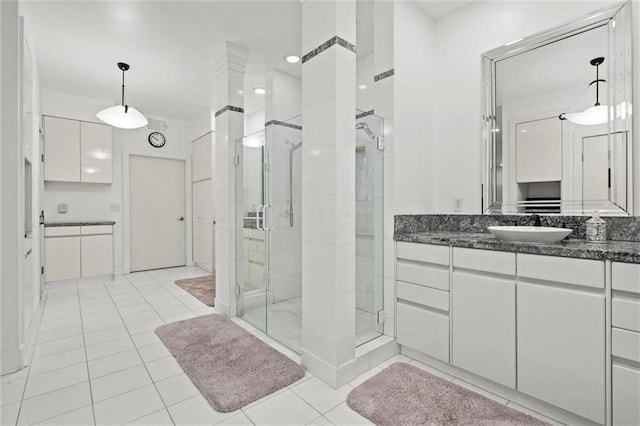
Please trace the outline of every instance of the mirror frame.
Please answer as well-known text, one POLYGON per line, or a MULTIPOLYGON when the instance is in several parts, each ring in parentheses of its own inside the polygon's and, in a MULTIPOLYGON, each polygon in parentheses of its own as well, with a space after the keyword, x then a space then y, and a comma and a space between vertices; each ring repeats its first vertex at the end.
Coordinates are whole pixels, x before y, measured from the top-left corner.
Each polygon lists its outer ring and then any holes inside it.
MULTIPOLYGON (((607 25, 616 15, 626 7, 629 16, 630 0, 627 0, 607 8, 601 9, 579 19, 523 38, 488 51, 481 54, 482 68, 482 194, 481 214, 528 214, 533 213, 585 215, 596 209, 601 210, 604 215, 633 216, 633 137, 630 118, 624 129, 628 134, 627 182, 628 180, 626 211, 609 201, 598 206, 596 201, 589 209, 582 208, 581 212, 563 213, 565 204, 570 211, 575 205, 584 205, 583 200, 560 200, 554 210, 547 202, 540 205, 531 202, 515 203, 511 210, 506 210, 502 202, 497 200, 497 180, 495 168, 497 155, 496 148, 496 123, 497 119, 496 108, 496 64, 500 61, 527 52, 581 33, 607 25), (520 206, 526 213, 518 211, 520 206)), ((621 131, 614 128, 611 116, 607 124, 607 135, 621 131)), ((610 95, 615 84, 611 76, 608 90, 610 95)), ((631 20, 628 16, 627 30, 631 35, 631 20)), ((611 41, 609 36, 608 45, 611 50, 611 41)), ((609 64, 609 71, 613 65, 609 64)), ((631 96, 631 88, 628 95, 631 96)))

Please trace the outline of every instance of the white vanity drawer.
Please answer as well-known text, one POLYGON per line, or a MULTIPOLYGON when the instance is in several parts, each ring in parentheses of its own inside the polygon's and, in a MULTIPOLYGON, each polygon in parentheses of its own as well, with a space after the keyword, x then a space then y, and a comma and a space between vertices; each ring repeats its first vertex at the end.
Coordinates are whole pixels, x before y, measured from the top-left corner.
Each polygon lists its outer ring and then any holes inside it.
POLYGON ((441 314, 398 302, 397 307, 397 342, 400 344, 445 362, 449 362, 449 319, 448 315, 441 314))
POLYGON ((636 264, 613 262, 612 265, 612 287, 614 290, 618 290, 636 293, 640 294, 640 265, 636 264))
POLYGON ((621 425, 640 425, 640 404, 637 403, 640 401, 640 371, 630 367, 614 364, 612 370, 612 380, 613 390, 612 394, 613 412, 613 424, 616 426, 621 425))
POLYGON ((640 301, 623 298, 615 297, 612 300, 612 324, 613 326, 637 332, 640 332, 640 301))
POLYGON ((397 280, 444 290, 449 290, 449 267, 445 266, 405 262, 399 259, 396 268, 396 276, 397 280))
POLYGON ((113 233, 112 225, 90 225, 86 226, 80 226, 80 233, 83 235, 104 235, 113 233))
POLYGON ((449 312, 449 292, 430 288, 419 285, 398 281, 397 284, 397 298, 406 301, 426 306, 443 311, 449 312))
POLYGON ((57 226, 55 227, 45 227, 45 237, 62 236, 73 236, 80 235, 80 226, 57 226))
POLYGON ((640 363, 640 333, 620 329, 616 328, 612 328, 612 355, 622 358, 640 363))
POLYGON ((454 268, 461 268, 474 270, 484 272, 494 273, 510 275, 515 275, 516 257, 515 253, 486 250, 453 247, 453 264, 454 268))
POLYGON ((396 256, 397 258, 448 266, 449 264, 449 245, 445 246, 425 244, 404 242, 397 242, 396 256))
POLYGON ((605 262, 596 260, 578 259, 548 256, 525 254, 518 254, 517 259, 518 278, 522 277, 597 288, 604 288, 605 284, 605 262))

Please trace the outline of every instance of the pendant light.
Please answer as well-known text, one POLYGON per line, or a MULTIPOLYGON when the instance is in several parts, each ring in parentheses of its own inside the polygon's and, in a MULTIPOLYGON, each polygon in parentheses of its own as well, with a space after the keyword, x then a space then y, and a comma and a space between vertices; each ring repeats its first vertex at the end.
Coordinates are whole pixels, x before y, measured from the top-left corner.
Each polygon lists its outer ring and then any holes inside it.
POLYGON ((133 129, 145 126, 148 122, 147 118, 134 108, 125 104, 125 92, 124 75, 125 71, 129 70, 130 66, 125 63, 120 62, 116 64, 122 72, 122 101, 121 105, 112 106, 101 111, 96 114, 97 118, 114 127, 126 129, 133 129))
POLYGON ((560 120, 567 120, 570 122, 581 125, 594 125, 606 123, 608 120, 608 106, 599 104, 599 83, 603 83, 607 81, 599 78, 599 66, 604 62, 605 58, 603 57, 591 59, 590 64, 596 67, 596 79, 589 84, 589 86, 596 84, 596 101, 594 106, 589 108, 582 112, 572 113, 564 113, 559 116, 560 120))

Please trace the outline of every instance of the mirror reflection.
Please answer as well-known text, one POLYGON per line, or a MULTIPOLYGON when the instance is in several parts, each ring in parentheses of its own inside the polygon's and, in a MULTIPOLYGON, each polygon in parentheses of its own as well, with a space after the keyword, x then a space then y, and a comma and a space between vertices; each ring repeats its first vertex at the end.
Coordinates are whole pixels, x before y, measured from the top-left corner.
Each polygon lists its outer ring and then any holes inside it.
POLYGON ((604 214, 623 215, 631 214, 631 49, 630 45, 631 33, 628 5, 594 14, 580 21, 486 52, 483 56, 485 151, 483 202, 485 213, 528 213, 589 214, 596 209, 604 214))

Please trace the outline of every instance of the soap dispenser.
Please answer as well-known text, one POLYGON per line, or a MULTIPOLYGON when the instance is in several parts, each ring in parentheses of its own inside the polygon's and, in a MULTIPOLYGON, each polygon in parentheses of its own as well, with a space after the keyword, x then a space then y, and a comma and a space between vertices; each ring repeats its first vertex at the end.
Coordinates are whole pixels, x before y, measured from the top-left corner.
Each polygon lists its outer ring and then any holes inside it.
POLYGON ((590 243, 606 243, 607 236, 606 233, 606 221, 601 218, 597 210, 593 212, 591 219, 586 221, 586 241, 590 243))

